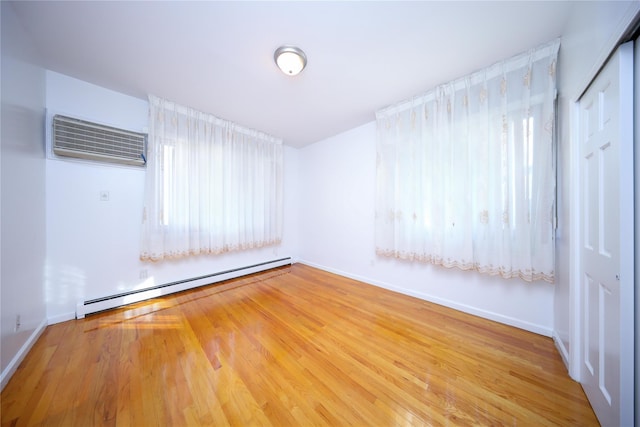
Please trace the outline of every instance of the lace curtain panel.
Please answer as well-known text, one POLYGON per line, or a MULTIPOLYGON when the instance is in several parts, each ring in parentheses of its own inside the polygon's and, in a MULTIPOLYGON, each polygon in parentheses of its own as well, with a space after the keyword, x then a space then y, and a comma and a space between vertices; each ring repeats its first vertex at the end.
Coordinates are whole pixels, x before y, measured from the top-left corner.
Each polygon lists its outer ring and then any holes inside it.
POLYGON ((149 137, 140 259, 153 261, 202 254, 216 254, 280 243, 282 236, 283 196, 283 154, 282 141, 265 134, 250 130, 207 114, 155 97, 150 95, 149 137))
POLYGON ((554 280, 555 162, 554 151, 556 81, 556 64, 560 41, 555 41, 461 79, 442 85, 423 95, 377 112, 376 227, 376 250, 378 254, 502 276, 506 278, 518 277, 527 281, 543 280, 549 282, 554 280))

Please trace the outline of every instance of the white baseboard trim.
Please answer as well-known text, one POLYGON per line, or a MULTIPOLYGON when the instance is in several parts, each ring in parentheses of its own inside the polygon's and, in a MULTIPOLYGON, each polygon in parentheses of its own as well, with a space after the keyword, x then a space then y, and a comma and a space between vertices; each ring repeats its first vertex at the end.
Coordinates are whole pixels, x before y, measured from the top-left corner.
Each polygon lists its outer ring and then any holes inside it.
POLYGON ((299 258, 298 262, 309 266, 376 286, 414 297, 440 305, 455 309, 463 312, 511 326, 551 338, 553 330, 547 327, 515 318, 503 315, 446 299, 400 287, 366 277, 346 272, 314 263, 299 258))
POLYGON ((35 343, 44 331, 47 326, 47 319, 44 319, 36 329, 32 333, 6 367, 2 372, 0 379, 0 391, 4 389, 4 388, 18 368, 19 366, 35 343))
POLYGON ((48 320, 48 325, 52 325, 58 323, 64 322, 66 321, 73 320, 77 317, 76 316, 75 312, 68 312, 70 313, 65 313, 56 315, 54 316, 48 317, 47 322, 48 320))
POLYGON ((554 342, 557 349, 560 354, 564 364, 567 369, 567 372, 570 373, 569 355, 564 343, 556 331, 553 331, 552 337, 554 342))

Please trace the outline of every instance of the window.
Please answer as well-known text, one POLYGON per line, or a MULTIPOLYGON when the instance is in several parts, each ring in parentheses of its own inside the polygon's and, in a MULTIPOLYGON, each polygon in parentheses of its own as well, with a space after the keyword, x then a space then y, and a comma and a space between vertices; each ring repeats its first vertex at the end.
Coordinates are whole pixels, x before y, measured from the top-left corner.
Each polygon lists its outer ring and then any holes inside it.
POLYGON ((156 260, 202 254, 213 254, 260 247, 280 243, 282 236, 282 170, 283 156, 281 140, 154 97, 150 97, 150 128, 141 256, 143 260, 156 260))
POLYGON ((555 198, 555 177, 553 157, 553 132, 555 116, 555 67, 559 45, 556 41, 459 80, 443 85, 428 93, 377 113, 376 249, 379 254, 508 277, 519 277, 527 281, 538 280, 554 281, 553 209, 555 198))

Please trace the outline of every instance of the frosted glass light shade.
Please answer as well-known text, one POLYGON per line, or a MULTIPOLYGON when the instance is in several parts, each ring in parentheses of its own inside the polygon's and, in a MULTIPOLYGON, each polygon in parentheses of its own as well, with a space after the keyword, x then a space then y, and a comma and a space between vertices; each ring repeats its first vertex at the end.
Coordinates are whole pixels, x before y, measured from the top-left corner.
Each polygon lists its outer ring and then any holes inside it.
POLYGON ((307 61, 306 56, 302 50, 293 46, 281 46, 274 52, 274 60, 283 73, 293 76, 298 74, 305 68, 307 61))

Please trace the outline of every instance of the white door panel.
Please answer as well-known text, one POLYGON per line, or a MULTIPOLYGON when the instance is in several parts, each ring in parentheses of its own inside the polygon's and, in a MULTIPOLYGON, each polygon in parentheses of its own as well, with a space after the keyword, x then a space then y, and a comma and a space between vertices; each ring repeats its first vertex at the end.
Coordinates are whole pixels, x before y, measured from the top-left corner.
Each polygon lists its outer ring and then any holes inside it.
POLYGON ((599 420, 604 426, 633 425, 633 404, 628 404, 628 393, 633 394, 633 380, 629 388, 628 376, 633 377, 633 363, 628 363, 628 352, 633 353, 633 261, 629 266, 628 257, 633 258, 633 180, 627 180, 627 176, 633 176, 633 125, 626 119, 633 107, 625 91, 631 91, 633 67, 628 71, 628 55, 633 55, 633 46, 628 44, 620 47, 598 75, 580 100, 580 118, 581 198, 582 246, 581 250, 582 336, 582 355, 581 382, 599 420))

